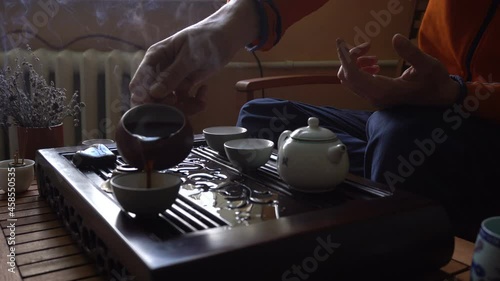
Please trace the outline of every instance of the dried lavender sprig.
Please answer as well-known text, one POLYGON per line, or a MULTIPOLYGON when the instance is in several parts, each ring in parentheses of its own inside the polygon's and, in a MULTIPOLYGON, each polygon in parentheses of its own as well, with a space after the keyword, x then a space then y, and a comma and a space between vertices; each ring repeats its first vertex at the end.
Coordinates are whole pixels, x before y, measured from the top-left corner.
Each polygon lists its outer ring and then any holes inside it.
MULTIPOLYGON (((57 125, 63 122, 64 118, 71 117, 77 125, 78 124, 81 111, 85 105, 79 101, 78 91, 74 93, 69 101, 66 104, 66 90, 56 87, 53 82, 47 83, 44 77, 37 72, 34 65, 30 63, 24 58, 21 59, 17 58, 15 71, 8 67, 4 71, 0 73, 0 125, 7 126, 11 125, 10 118, 14 125, 25 127, 49 127, 57 125)), ((40 60, 34 54, 28 46, 28 49, 40 67, 41 65, 40 60)))

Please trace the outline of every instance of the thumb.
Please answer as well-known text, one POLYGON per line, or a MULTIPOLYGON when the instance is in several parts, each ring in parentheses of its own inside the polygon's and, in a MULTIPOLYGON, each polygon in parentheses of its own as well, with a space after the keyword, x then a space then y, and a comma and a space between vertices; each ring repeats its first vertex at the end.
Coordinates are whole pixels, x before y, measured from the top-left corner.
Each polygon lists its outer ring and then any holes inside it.
POLYGON ((393 46, 395 50, 401 58, 405 60, 410 64, 416 69, 419 69, 426 65, 428 65, 430 57, 423 52, 409 40, 401 34, 396 34, 393 38, 393 46))

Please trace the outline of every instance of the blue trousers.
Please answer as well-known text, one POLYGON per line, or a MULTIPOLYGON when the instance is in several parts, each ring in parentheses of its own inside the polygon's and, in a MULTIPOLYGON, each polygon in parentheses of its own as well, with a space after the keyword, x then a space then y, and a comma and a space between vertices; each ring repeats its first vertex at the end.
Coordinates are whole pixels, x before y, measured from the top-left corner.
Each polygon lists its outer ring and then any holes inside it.
POLYGON ((276 142, 281 132, 286 129, 293 130, 307 125, 307 118, 314 116, 320 120, 320 125, 333 131, 348 148, 350 163, 350 172, 389 186, 394 189, 404 189, 439 201, 447 210, 459 236, 470 240, 474 240, 480 225, 480 221, 488 216, 500 215, 500 185, 496 176, 500 173, 500 126, 478 119, 457 107, 416 107, 406 106, 372 112, 341 109, 325 106, 315 106, 294 101, 265 98, 249 101, 242 107, 236 124, 245 127, 250 131, 251 136, 270 139, 276 142))

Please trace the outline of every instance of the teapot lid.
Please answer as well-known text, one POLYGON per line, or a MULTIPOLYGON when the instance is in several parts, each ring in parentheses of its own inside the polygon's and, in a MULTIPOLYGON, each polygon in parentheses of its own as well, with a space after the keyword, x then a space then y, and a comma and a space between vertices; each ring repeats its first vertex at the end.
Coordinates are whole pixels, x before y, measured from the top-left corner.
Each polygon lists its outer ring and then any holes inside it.
POLYGON ((290 136, 292 138, 297 140, 316 141, 337 140, 337 135, 330 130, 319 126, 319 122, 318 118, 314 117, 310 117, 308 120, 308 127, 302 127, 294 131, 290 136))

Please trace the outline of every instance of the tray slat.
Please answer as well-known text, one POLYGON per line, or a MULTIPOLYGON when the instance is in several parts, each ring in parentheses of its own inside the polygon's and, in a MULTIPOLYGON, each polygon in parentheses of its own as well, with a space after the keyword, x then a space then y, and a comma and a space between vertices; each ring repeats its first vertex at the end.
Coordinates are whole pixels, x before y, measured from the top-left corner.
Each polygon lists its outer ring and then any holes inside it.
MULTIPOLYGON (((43 222, 30 224, 21 226, 17 226, 17 223, 16 226, 16 230, 15 228, 16 235, 19 235, 28 233, 42 230, 46 230, 60 227, 61 225, 60 221, 56 220, 51 220, 53 221, 49 221, 43 222)), ((5 236, 9 236, 10 230, 8 229, 4 229, 3 231, 5 236)))
MULTIPOLYGON (((84 265, 73 268, 70 268, 63 270, 35 276, 23 279, 23 280, 28 281, 45 281, 49 280, 54 281, 59 281, 76 280, 88 277, 95 277, 98 273, 96 268, 92 265, 84 265)), ((105 280, 103 279, 96 279, 99 280, 105 280)))
POLYGON ((16 236, 16 244, 20 244, 24 243, 37 241, 39 240, 51 238, 68 235, 69 233, 65 228, 61 226, 61 227, 48 230, 39 231, 20 235, 16 236))
POLYGON ((23 278, 31 277, 32 276, 41 274, 45 274, 56 271, 70 268, 82 265, 91 264, 91 260, 83 255, 72 255, 65 257, 47 260, 43 260, 36 263, 20 266, 19 269, 23 278))
POLYGON ((68 245, 73 244, 74 242, 70 235, 66 235, 68 236, 63 236, 59 237, 46 239, 35 241, 28 243, 21 244, 16 247, 16 253, 19 254, 27 253, 56 247, 68 245))
POLYGON ((67 245, 65 246, 57 247, 28 253, 24 254, 17 255, 16 259, 18 266, 40 262, 49 259, 58 258, 75 254, 82 252, 76 245, 67 245))
MULTIPOLYGON (((27 225, 35 223, 49 221, 57 219, 57 215, 56 214, 51 212, 52 213, 47 213, 39 215, 32 216, 20 218, 17 219, 16 223, 16 227, 19 226, 27 225)), ((9 225, 9 221, 4 221, 0 222, 1 227, 4 228, 9 225)))

